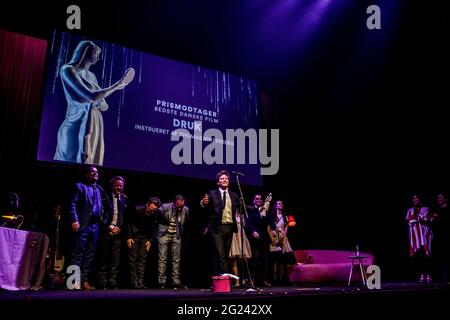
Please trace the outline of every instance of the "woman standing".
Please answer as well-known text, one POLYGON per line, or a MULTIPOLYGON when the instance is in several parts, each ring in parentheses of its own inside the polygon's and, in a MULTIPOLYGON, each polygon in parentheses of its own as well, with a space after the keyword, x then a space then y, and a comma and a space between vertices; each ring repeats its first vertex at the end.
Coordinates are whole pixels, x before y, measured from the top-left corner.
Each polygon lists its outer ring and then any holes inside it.
POLYGON ((268 224, 276 226, 276 237, 272 236, 272 234, 270 226, 268 232, 271 239, 270 248, 270 253, 272 262, 271 264, 273 268, 273 279, 275 283, 282 284, 287 284, 287 267, 288 261, 287 257, 292 250, 287 236, 288 226, 288 218, 285 211, 283 201, 277 200, 269 218, 274 222, 268 224))
MULTIPOLYGON (((238 233, 233 233, 233 235, 230 252, 229 255, 231 270, 234 275, 239 276, 238 269, 238 262, 242 259, 248 259, 252 257, 250 244, 245 232, 243 229, 246 226, 241 224, 241 216, 237 210, 235 214, 238 233)), ((239 280, 235 278, 234 285, 239 287, 239 280)))
POLYGON ((414 195, 412 201, 412 207, 408 209, 406 216, 406 221, 408 222, 409 230, 409 251, 410 255, 415 261, 419 274, 420 274, 419 283, 424 283, 425 281, 429 284, 432 280, 430 273, 430 266, 432 233, 430 223, 430 219, 429 208, 422 205, 420 197, 418 195, 414 195))

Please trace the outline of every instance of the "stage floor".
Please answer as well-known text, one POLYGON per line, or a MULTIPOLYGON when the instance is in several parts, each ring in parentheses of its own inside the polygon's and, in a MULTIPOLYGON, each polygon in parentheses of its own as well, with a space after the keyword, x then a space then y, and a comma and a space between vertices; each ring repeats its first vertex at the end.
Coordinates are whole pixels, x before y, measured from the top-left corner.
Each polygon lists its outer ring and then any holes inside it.
POLYGON ((82 307, 91 313, 101 315, 109 314, 118 316, 117 310, 152 310, 157 309, 165 310, 164 320, 173 318, 177 319, 181 316, 196 316, 196 318, 212 318, 239 315, 244 318, 249 315, 267 316, 288 315, 311 311, 324 316, 344 316, 348 318, 361 318, 361 313, 380 316, 398 309, 403 314, 418 315, 422 311, 448 313, 450 287, 449 283, 435 283, 428 285, 413 283, 397 283, 383 283, 380 289, 368 289, 364 287, 340 285, 332 286, 292 287, 270 287, 257 291, 245 288, 234 288, 228 293, 215 293, 210 289, 191 288, 187 290, 160 289, 129 290, 131 289, 85 291, 79 290, 0 291, 0 304, 13 308, 17 312, 33 310, 37 312, 45 312, 50 308, 56 307, 64 312, 82 307))

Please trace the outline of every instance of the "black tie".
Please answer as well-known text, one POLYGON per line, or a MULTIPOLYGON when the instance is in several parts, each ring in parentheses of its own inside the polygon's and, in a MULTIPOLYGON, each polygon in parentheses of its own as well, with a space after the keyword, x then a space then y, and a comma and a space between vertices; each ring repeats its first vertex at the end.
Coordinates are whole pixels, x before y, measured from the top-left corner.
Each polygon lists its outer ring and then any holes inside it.
POLYGON ((99 209, 98 202, 97 185, 95 184, 92 185, 93 195, 93 199, 92 197, 93 204, 92 211, 94 216, 99 217, 99 209))
POLYGON ((223 194, 222 203, 222 207, 223 205, 222 209, 225 209, 226 203, 226 191, 224 191, 223 194))

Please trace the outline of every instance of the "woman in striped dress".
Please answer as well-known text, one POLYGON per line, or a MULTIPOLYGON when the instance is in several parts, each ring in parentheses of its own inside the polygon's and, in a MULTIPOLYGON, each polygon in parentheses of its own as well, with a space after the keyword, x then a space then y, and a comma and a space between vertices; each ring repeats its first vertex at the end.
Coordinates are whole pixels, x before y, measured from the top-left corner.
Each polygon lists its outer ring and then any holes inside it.
POLYGON ((431 282, 430 268, 431 248, 432 235, 429 208, 422 205, 420 197, 418 195, 414 195, 412 201, 413 206, 407 211, 406 220, 409 226, 409 249, 410 256, 414 259, 420 274, 419 282, 422 283, 426 282, 429 283, 431 282))

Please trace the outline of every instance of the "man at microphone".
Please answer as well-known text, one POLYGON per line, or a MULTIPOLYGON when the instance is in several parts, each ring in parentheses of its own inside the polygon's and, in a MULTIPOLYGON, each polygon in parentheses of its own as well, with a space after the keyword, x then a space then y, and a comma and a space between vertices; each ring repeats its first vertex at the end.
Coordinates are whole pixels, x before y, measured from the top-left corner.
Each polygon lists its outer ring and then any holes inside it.
POLYGON ((229 190, 229 183, 230 177, 228 171, 220 171, 216 177, 217 189, 211 190, 206 194, 200 203, 202 208, 204 208, 208 217, 208 224, 205 232, 209 235, 212 245, 213 275, 217 276, 225 273, 229 273, 228 258, 231 246, 233 232, 237 232, 236 218, 235 214, 239 206, 239 198, 237 194, 229 190))

